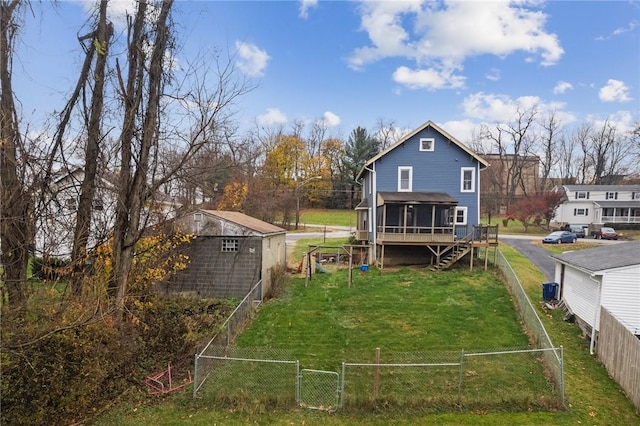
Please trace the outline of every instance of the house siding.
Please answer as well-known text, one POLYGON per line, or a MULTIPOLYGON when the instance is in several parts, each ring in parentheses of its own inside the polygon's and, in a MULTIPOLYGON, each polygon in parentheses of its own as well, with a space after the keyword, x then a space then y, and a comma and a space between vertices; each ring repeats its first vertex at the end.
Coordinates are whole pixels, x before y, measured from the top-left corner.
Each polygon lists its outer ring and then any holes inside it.
POLYGON ((564 273, 563 292, 563 299, 573 314, 574 314, 592 328, 596 325, 596 315, 599 315, 599 309, 598 305, 599 293, 598 285, 590 277, 587 273, 567 266, 564 273))
POLYGON ((260 280, 262 271, 261 262, 263 244, 260 237, 199 236, 192 241, 185 253, 190 257, 188 269, 179 272, 167 282, 160 284, 161 293, 165 295, 176 293, 206 298, 211 297, 244 297, 255 283, 260 280), (239 241, 238 252, 222 252, 222 239, 237 238, 239 241))
MULTIPOLYGON (((472 225, 477 225, 479 221, 478 198, 480 179, 478 162, 470 155, 451 142, 433 128, 427 127, 375 162, 376 178, 376 192, 387 191, 393 192, 398 190, 398 167, 405 166, 413 166, 412 179, 412 188, 414 192, 445 192, 457 200, 460 207, 467 207, 467 224, 472 225), (475 184, 474 192, 461 192, 461 170, 464 167, 474 168, 475 184), (435 151, 420 151, 420 138, 435 138, 435 151)), ((371 205, 375 205, 374 200, 368 196, 368 188, 365 189, 371 205)))
POLYGON ((272 271, 280 265, 286 265, 286 234, 279 234, 277 235, 268 236, 262 239, 262 263, 261 267, 262 287, 262 293, 263 297, 269 294, 272 286, 271 275, 272 271))

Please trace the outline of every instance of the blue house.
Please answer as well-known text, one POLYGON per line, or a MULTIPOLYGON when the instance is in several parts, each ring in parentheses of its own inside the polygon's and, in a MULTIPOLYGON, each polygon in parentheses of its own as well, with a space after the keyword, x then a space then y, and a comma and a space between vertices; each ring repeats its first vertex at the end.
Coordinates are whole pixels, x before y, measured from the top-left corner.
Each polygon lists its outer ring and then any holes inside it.
POLYGON ((372 258, 378 265, 391 264, 431 264, 433 269, 442 269, 451 265, 478 246, 497 246, 497 227, 481 226, 479 206, 480 170, 490 165, 478 155, 434 123, 428 121, 379 154, 367 161, 357 176, 362 188, 362 199, 356 208, 358 220, 356 238, 375 247, 372 258))

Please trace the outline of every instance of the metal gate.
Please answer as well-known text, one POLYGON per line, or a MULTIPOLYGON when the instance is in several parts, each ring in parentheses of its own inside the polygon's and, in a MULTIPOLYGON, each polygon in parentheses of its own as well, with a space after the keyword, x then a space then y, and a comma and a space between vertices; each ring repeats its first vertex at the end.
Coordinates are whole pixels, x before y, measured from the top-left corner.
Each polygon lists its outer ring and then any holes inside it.
POLYGON ((300 406, 304 408, 322 410, 332 412, 339 408, 340 394, 339 374, 337 372, 308 369, 302 369, 300 373, 299 380, 300 397, 299 400, 300 406))

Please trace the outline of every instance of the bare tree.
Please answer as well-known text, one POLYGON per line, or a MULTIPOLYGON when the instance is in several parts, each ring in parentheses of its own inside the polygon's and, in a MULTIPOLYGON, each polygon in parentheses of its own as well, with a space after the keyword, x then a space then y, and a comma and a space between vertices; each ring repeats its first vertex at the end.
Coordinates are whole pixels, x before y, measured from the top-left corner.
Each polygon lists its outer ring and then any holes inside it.
POLYGON ((559 120, 555 111, 551 111, 546 117, 542 119, 541 126, 543 130, 540 139, 541 157, 540 155, 541 169, 538 190, 541 193, 547 190, 548 181, 553 171, 557 167, 559 160, 559 138, 561 135, 561 125, 559 120))
POLYGON ((627 141, 617 130, 616 126, 606 119, 600 129, 592 133, 590 141, 590 148, 588 152, 588 156, 593 168, 593 184, 615 184, 627 171, 626 163, 627 157, 631 152, 630 146, 627 141))
POLYGON ((395 122, 392 120, 385 121, 382 117, 376 122, 376 126, 374 132, 374 137, 379 141, 380 147, 380 151, 383 151, 392 145, 396 142, 403 136, 399 130, 395 125, 395 122))
POLYGON ((22 4, 20 0, 0 1, 0 199, 0 231, 2 278, 6 286, 10 303, 15 306, 22 306, 26 299, 26 276, 28 257, 28 245, 31 239, 29 222, 31 202, 29 193, 24 182, 18 151, 22 145, 18 115, 15 104, 11 78, 14 43, 15 38, 20 26, 17 15, 22 4))
POLYGON ((173 0, 162 0, 157 11, 149 13, 150 6, 146 0, 139 0, 135 15, 129 22, 126 76, 118 64, 116 71, 120 85, 119 92, 124 106, 122 127, 119 143, 120 154, 118 182, 117 207, 113 235, 113 267, 109 290, 115 297, 116 306, 122 312, 126 298, 129 275, 135 254, 135 244, 141 237, 148 219, 147 208, 153 201, 158 190, 174 180, 180 170, 194 158, 201 150, 217 138, 213 135, 228 134, 225 127, 231 117, 229 112, 235 99, 252 88, 245 82, 236 82, 233 77, 232 60, 214 69, 217 73, 214 85, 194 73, 186 76, 184 81, 191 81, 196 87, 182 88, 180 84, 175 85, 175 93, 168 93, 172 67, 167 62, 172 44, 170 18, 173 0), (179 117, 178 123, 170 121, 175 114, 176 102, 181 105, 193 119, 179 117), (162 167, 161 157, 167 152, 172 152, 176 155, 172 162, 162 167), (192 127, 185 132, 185 121, 192 127), (212 92, 207 87, 216 87, 212 92))
POLYGON ((80 190, 71 258, 74 268, 72 287, 75 294, 79 293, 81 289, 82 277, 90 232, 93 209, 93 202, 96 190, 96 181, 98 173, 98 160, 101 150, 100 145, 103 137, 102 128, 102 119, 104 102, 105 79, 109 46, 113 28, 107 21, 107 0, 100 1, 96 30, 80 39, 90 41, 86 47, 87 54, 85 63, 90 63, 97 54, 93 78, 89 79, 89 67, 85 66, 79 80, 79 85, 92 84, 90 109, 86 114, 85 124, 87 132, 84 161, 84 168, 83 179, 80 190))
POLYGON ((534 139, 531 131, 537 112, 535 107, 524 111, 517 109, 515 120, 507 124, 497 123, 493 129, 483 124, 480 137, 491 142, 492 149, 499 156, 500 166, 504 174, 504 202, 507 208, 514 200, 518 187, 526 197, 527 189, 524 181, 525 169, 527 165, 527 157, 531 155, 533 151, 534 139))

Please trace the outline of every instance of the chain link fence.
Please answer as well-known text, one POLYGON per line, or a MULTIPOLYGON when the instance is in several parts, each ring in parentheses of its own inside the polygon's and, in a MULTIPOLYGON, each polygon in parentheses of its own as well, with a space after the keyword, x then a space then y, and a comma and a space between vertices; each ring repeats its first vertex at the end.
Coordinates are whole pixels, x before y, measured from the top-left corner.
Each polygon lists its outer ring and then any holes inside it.
POLYGON ((205 399, 213 405, 241 410, 258 411, 299 406, 330 411, 339 409, 351 412, 392 409, 426 412, 447 412, 461 410, 554 410, 564 408, 563 349, 554 347, 541 321, 512 268, 502 254, 497 252, 497 263, 504 274, 518 311, 531 338, 532 347, 524 349, 505 349, 477 352, 453 351, 397 352, 376 350, 370 360, 356 360, 336 365, 335 371, 316 370, 313 365, 301 366, 292 350, 267 348, 239 348, 231 344, 255 309, 255 301, 260 299, 257 284, 225 323, 220 331, 196 357, 194 376, 194 397, 205 399))
POLYGON ((499 249, 496 258, 497 265, 505 276, 508 288, 512 295, 518 312, 525 326, 526 331, 536 347, 549 350, 544 352, 543 362, 546 368, 546 374, 555 385, 564 405, 565 400, 564 393, 564 375, 563 348, 554 346, 534 307, 526 294, 525 290, 512 267, 499 249))
POLYGON ((341 409, 349 411, 364 411, 382 409, 414 409, 423 412, 446 412, 460 409, 471 410, 503 409, 507 410, 556 409, 562 407, 562 399, 553 384, 546 379, 543 358, 548 349, 525 349, 467 353, 463 351, 455 352, 392 353, 386 356, 382 355, 376 363, 342 363, 341 409))
POLYGON ((248 320, 252 317, 262 300, 262 280, 255 284, 222 325, 218 331, 199 353, 195 354, 194 368, 193 397, 197 397, 198 391, 210 373, 216 366, 215 358, 210 357, 219 355, 219 347, 225 348, 230 346, 235 339, 247 324, 248 320))

